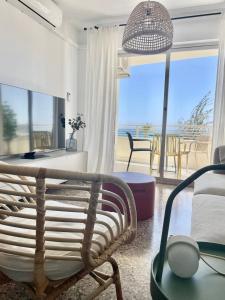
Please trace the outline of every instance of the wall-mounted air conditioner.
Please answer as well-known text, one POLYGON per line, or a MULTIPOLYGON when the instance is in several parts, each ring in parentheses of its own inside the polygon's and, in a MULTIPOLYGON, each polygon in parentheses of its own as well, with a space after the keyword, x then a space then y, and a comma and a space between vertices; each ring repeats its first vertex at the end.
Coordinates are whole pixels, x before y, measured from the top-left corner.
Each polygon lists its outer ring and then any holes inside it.
POLYGON ((62 12, 60 8, 51 0, 7 0, 5 1, 9 3, 16 7, 29 16, 48 27, 52 28, 56 28, 61 26, 62 22, 62 12))
POLYGON ((119 61, 117 69, 117 77, 121 79, 124 78, 130 77, 129 69, 129 65, 128 58, 126 57, 121 57, 117 60, 119 61))

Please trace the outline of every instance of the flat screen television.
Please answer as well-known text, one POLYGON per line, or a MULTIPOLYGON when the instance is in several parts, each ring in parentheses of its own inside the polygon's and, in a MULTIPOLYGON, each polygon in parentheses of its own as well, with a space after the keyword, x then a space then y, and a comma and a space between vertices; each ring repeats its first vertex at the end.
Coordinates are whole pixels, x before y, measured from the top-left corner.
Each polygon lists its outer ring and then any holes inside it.
POLYGON ((57 149, 61 149, 65 147, 65 129, 61 121, 63 116, 65 115, 65 99, 49 95, 4 84, 0 84, 0 156, 6 156, 20 154, 29 154, 42 151, 49 151, 57 149))

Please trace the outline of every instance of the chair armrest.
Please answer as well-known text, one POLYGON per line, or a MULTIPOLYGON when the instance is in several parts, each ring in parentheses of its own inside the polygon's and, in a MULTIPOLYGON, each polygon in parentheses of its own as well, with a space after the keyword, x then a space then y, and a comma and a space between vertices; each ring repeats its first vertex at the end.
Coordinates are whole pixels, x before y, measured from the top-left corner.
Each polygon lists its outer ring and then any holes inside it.
POLYGON ((142 141, 149 142, 147 141, 151 142, 151 140, 150 139, 146 139, 142 138, 143 139, 139 138, 141 139, 137 138, 139 139, 133 139, 133 141, 142 141))

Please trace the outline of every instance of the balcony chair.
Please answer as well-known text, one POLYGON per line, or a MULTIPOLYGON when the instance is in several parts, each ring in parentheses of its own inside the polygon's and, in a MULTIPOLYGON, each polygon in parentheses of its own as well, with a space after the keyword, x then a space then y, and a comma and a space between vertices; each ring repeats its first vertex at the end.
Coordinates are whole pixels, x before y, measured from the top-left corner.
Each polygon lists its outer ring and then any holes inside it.
POLYGON ((131 241, 135 237, 136 227, 136 208, 131 190, 121 179, 111 176, 95 174, 88 174, 40 168, 15 166, 0 163, 0 284, 14 281, 24 284, 30 293, 32 299, 54 299, 81 279, 88 274, 96 280, 98 286, 86 299, 93 299, 112 284, 115 284, 117 299, 122 299, 122 292, 118 267, 116 262, 111 256, 123 242, 131 241), (114 183, 121 189, 126 197, 126 205, 122 198, 116 194, 101 189, 102 183, 114 183), (110 262, 113 271, 111 275, 103 274, 95 269, 106 262, 110 262), (119 205, 101 199, 100 194, 113 196, 119 205), (74 180, 72 184, 58 184, 52 183, 52 179, 74 180), (113 208, 115 212, 106 212, 99 209, 99 205, 106 204, 113 208), (84 185, 74 184, 74 182, 88 182, 84 185), (51 189, 51 193, 47 193, 48 189, 51 189))
POLYGON ((50 149, 52 146, 52 136, 51 132, 45 131, 33 131, 33 135, 34 149, 50 149))
MULTIPOLYGON (((186 171, 188 168, 189 156, 193 142, 193 141, 187 141, 182 138, 178 136, 172 135, 167 135, 166 138, 166 151, 165 155, 166 161, 166 170, 168 166, 168 161, 169 157, 173 157, 174 161, 175 174, 176 173, 178 178, 182 177, 181 176, 182 162, 182 156, 186 156, 186 171), (177 163, 176 161, 177 158, 177 163)), ((161 151, 161 135, 156 135, 153 137, 152 144, 152 165, 154 160, 154 156, 157 155, 160 159, 161 151)))
POLYGON ((204 155, 207 161, 208 164, 210 160, 211 141, 211 136, 209 135, 200 135, 195 138, 194 148, 195 158, 195 164, 197 169, 199 166, 198 161, 199 163, 199 159, 198 155, 199 155, 201 159, 203 156, 204 155))
POLYGON ((151 140, 146 139, 142 138, 133 138, 131 134, 128 132, 126 132, 126 133, 128 137, 130 149, 130 154, 127 167, 127 172, 129 169, 129 167, 133 152, 149 152, 150 154, 150 172, 152 172, 152 155, 151 140), (149 148, 146 148, 134 147, 134 142, 144 142, 149 141, 150 143, 150 144, 149 148))

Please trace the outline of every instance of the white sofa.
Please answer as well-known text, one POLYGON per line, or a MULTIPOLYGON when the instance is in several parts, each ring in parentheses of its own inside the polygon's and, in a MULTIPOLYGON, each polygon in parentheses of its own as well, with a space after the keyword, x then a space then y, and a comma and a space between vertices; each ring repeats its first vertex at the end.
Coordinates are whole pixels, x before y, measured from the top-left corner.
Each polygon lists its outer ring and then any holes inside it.
POLYGON ((192 237, 196 240, 201 241, 205 241, 217 243, 225 244, 225 174, 217 174, 212 172, 208 172, 203 175, 195 181, 193 202, 192 207, 192 237))

